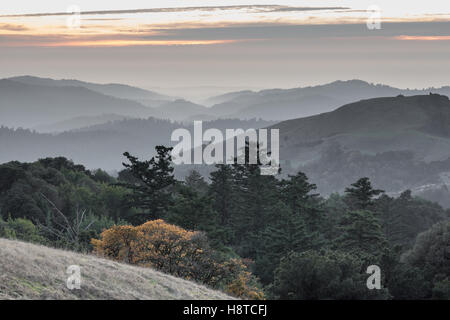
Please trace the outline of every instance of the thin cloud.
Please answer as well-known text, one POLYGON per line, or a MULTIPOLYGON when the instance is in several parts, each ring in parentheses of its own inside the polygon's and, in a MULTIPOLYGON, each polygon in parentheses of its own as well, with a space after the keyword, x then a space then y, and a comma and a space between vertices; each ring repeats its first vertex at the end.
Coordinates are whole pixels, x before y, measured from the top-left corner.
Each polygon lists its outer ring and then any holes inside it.
POLYGON ((225 44, 238 42, 238 40, 98 40, 94 41, 74 41, 51 43, 42 43, 38 46, 45 47, 118 47, 141 46, 176 46, 209 45, 225 44))
POLYGON ((450 41, 450 36, 417 36, 405 35, 402 35, 394 37, 396 40, 413 41, 450 41))
POLYGON ((0 23, 0 30, 7 31, 26 31, 30 29, 28 28, 23 25, 8 24, 4 24, 0 23))
POLYGON ((62 36, 58 34, 50 35, 33 36, 13 35, 0 35, 0 41, 3 47, 119 47, 142 46, 182 46, 205 45, 209 45, 228 44, 246 41, 252 41, 252 39, 165 39, 155 39, 143 37, 136 33, 135 34, 123 35, 90 35, 76 36, 70 35, 62 36))
POLYGON ((122 18, 84 18, 80 20, 87 21, 120 21, 125 19, 122 18))
POLYGON ((345 7, 293 7, 283 6, 279 6, 279 8, 276 8, 272 10, 269 11, 272 12, 286 12, 305 11, 313 11, 330 10, 334 10, 332 11, 339 10, 337 11, 343 10, 347 10, 351 8, 345 7))
MULTIPOLYGON (((206 12, 221 10, 253 10, 265 12, 299 11, 308 11, 331 10, 350 9, 343 7, 294 7, 275 5, 237 5, 235 6, 215 6, 193 7, 167 8, 136 9, 122 10, 111 10, 83 11, 79 14, 92 15, 99 15, 128 14, 151 13, 166 13, 177 12, 200 11, 208 11, 206 12)), ((0 15, 0 17, 33 17, 56 16, 64 16, 71 15, 74 13, 62 12, 54 12, 52 13, 36 13, 24 14, 0 15)))

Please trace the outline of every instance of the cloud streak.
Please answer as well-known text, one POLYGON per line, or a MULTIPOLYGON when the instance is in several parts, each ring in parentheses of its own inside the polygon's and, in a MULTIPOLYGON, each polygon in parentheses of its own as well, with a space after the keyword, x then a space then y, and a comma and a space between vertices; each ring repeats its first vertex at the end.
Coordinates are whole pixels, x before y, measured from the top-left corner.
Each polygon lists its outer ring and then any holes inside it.
MULTIPOLYGON (((219 10, 248 10, 258 12, 273 12, 296 11, 310 11, 333 10, 344 10, 350 8, 344 7, 293 7, 277 5, 238 5, 234 6, 213 6, 191 7, 169 8, 134 9, 124 10, 111 10, 83 11, 79 14, 90 15, 105 15, 128 14, 153 13, 174 13, 179 12, 200 11, 211 12, 219 10)), ((24 14, 0 15, 0 17, 34 17, 57 16, 67 16, 73 14, 69 12, 49 12, 45 13, 34 13, 24 14)))
POLYGON ((398 40, 411 41, 450 41, 450 37, 449 35, 445 36, 418 36, 404 35, 400 35, 402 36, 393 37, 398 40))
MULTIPOLYGON (((75 41, 40 43, 36 46, 43 47, 89 47, 93 48, 98 47, 121 47, 144 46, 181 46, 204 45, 212 45, 232 43, 238 42, 238 40, 132 40, 126 39, 120 40, 114 39, 112 40, 106 40, 84 41, 75 41)), ((28 44, 24 43, 23 46, 33 46, 32 44, 28 44)))
POLYGON ((26 31, 30 29, 24 26, 25 25, 8 24, 0 23, 0 30, 7 31, 26 31))

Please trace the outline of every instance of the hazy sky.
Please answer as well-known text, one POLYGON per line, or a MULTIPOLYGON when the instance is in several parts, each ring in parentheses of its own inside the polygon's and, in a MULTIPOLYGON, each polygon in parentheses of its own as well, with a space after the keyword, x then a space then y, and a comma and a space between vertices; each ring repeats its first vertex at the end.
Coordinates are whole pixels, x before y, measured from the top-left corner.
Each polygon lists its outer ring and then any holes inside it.
MULTIPOLYGON (((148 88, 209 86, 243 88, 295 87, 355 78, 402 87, 422 87, 450 85, 450 1, 385 1, 319 1, 220 1, 178 0, 150 1, 130 0, 126 1, 50 0, 30 1, 16 0, 0 2, 0 77, 28 74, 56 78, 71 78, 99 82, 123 82, 148 88), (371 29, 366 25, 370 16, 376 17, 376 12, 366 10, 374 4, 380 9, 381 29, 371 29)), ((371 26, 376 26, 375 20, 369 20, 371 26)))

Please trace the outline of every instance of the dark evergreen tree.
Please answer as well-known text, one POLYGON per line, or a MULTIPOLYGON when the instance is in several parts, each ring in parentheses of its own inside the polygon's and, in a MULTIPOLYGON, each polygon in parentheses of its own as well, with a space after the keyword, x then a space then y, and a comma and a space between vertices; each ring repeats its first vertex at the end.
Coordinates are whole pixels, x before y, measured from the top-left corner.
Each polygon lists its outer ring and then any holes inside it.
POLYGON ((380 222, 373 212, 365 210, 360 210, 356 211, 349 211, 344 217, 341 222, 341 235, 335 242, 335 247, 344 251, 351 252, 356 255, 370 259, 370 263, 373 264, 380 258, 383 253, 383 249, 387 246, 387 241, 382 231, 380 222))
POLYGON ((233 243, 238 253, 247 258, 255 259, 260 243, 261 234, 267 225, 272 224, 274 220, 278 219, 278 210, 277 205, 279 200, 278 193, 277 180, 272 176, 261 175, 259 166, 251 164, 235 164, 233 167, 233 211, 231 220, 234 236, 233 243))
POLYGON ((233 194, 233 179, 232 170, 231 166, 227 165, 216 165, 217 170, 210 174, 211 183, 209 191, 214 200, 214 209, 218 212, 221 225, 225 226, 229 224, 230 220, 231 213, 233 194))
POLYGON ((185 184, 197 192, 201 194, 205 194, 208 192, 209 186, 202 175, 197 171, 192 169, 189 173, 189 175, 185 177, 185 184))
POLYGON ((292 211, 293 215, 297 216, 303 220, 305 225, 305 233, 304 240, 309 242, 305 246, 316 248, 323 246, 325 241, 323 234, 324 226, 324 215, 317 194, 311 193, 317 189, 315 184, 309 183, 308 178, 304 173, 299 172, 294 176, 289 176, 289 179, 280 181, 280 196, 292 211))
POLYGON ((273 281, 274 271, 279 264, 281 258, 292 251, 297 252, 302 252, 311 248, 311 242, 308 236, 304 220, 299 214, 294 214, 290 208, 280 201, 277 205, 277 219, 266 227, 262 233, 260 239, 257 256, 255 263, 255 273, 265 285, 269 284, 273 281))
POLYGON ((131 155, 127 152, 123 154, 129 160, 130 164, 123 163, 124 167, 138 180, 138 183, 119 183, 133 191, 128 200, 129 205, 140 210, 139 214, 135 218, 136 222, 144 222, 151 219, 156 219, 164 217, 167 212, 168 207, 172 204, 172 195, 171 190, 176 181, 173 175, 174 170, 172 163, 171 153, 172 148, 167 148, 163 146, 156 146, 157 155, 146 161, 139 161, 138 158, 131 155))
POLYGON ((217 214, 212 207, 212 199, 208 196, 199 194, 198 192, 188 186, 178 185, 175 189, 173 203, 168 210, 167 217, 167 221, 188 230, 213 232, 217 225, 217 214))
POLYGON ((368 208, 373 205, 373 198, 379 195, 384 192, 383 190, 375 189, 372 186, 369 178, 365 177, 360 179, 356 182, 352 184, 350 188, 346 188, 345 192, 346 192, 348 204, 352 209, 357 210, 361 209, 364 210, 368 208))

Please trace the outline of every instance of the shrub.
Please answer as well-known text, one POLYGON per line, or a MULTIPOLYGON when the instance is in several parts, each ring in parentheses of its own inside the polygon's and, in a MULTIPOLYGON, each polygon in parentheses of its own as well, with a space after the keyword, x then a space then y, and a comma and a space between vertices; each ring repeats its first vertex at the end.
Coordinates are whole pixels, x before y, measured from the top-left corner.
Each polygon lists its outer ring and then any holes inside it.
POLYGON ((92 239, 94 250, 97 254, 119 261, 146 267, 151 267, 170 274, 190 280, 198 281, 216 288, 222 288, 227 292, 240 297, 252 299, 262 298, 263 294, 257 285, 256 279, 247 271, 247 267, 238 259, 224 259, 211 248, 205 234, 201 232, 189 231, 159 219, 147 222, 137 227, 129 226, 115 226, 104 231, 101 235, 101 239, 92 239))
POLYGON ((0 218, 0 237, 3 237, 11 239, 16 239, 34 243, 45 244, 47 240, 40 234, 39 230, 30 220, 22 218, 12 219, 14 218, 9 217, 7 222, 0 218))
POLYGON ((369 275, 362 272, 361 260, 348 253, 328 250, 319 252, 313 250, 300 253, 296 253, 292 252, 282 259, 275 273, 275 280, 272 288, 275 297, 283 299, 304 300, 331 299, 382 299, 389 297, 386 289, 376 290, 369 290, 366 286, 366 281, 369 275))

